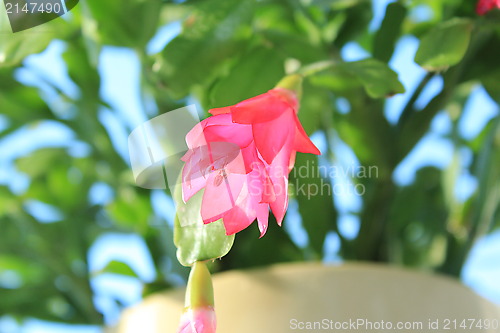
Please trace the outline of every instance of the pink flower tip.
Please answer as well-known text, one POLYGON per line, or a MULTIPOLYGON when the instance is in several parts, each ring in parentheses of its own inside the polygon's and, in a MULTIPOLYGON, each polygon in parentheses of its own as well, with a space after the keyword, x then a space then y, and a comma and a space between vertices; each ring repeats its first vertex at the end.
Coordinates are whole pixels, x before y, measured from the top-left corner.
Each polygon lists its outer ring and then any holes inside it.
POLYGON ((178 333, 216 333, 216 316, 213 307, 199 307, 201 308, 192 309, 190 308, 186 309, 181 318, 181 322, 178 329, 178 333))
POLYGON ((500 0, 479 0, 476 7, 476 13, 479 15, 484 15, 488 12, 496 8, 500 10, 500 0))

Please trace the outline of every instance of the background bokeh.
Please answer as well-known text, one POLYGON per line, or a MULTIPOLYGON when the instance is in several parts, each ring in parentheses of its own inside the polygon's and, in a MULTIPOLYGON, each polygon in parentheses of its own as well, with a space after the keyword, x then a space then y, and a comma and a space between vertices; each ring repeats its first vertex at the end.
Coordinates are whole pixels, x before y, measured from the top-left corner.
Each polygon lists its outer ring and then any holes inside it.
POLYGON ((336 195, 293 192, 283 229, 271 222, 267 235, 260 240, 256 224, 237 235, 232 251, 211 267, 215 271, 263 266, 281 262, 320 260, 331 265, 347 260, 373 261, 455 276, 487 298, 500 305, 500 211, 500 120, 498 104, 500 97, 500 11, 477 17, 473 0, 368 1, 364 0, 268 0, 190 0, 184 1, 134 0, 112 1, 82 0, 69 14, 44 25, 12 35, 4 9, 0 5, 0 332, 99 332, 102 325, 115 323, 124 307, 138 302, 149 293, 184 285, 189 270, 177 263, 172 232, 175 206, 165 191, 141 189, 135 185, 129 165, 127 138, 132 130, 154 116, 194 103, 205 118, 209 108, 228 105, 271 89, 282 76, 306 64, 333 59, 339 64, 306 80, 299 117, 323 156, 298 155, 296 167, 308 172, 292 178, 290 183, 312 189, 327 183, 336 195), (422 39, 440 24, 459 17, 470 32, 450 31, 440 43, 458 39, 468 51, 460 55, 460 46, 451 45, 441 61, 451 65, 432 69, 414 61, 422 39), (354 171, 375 166, 377 172, 365 177, 354 171), (389 97, 400 89, 396 74, 406 92, 389 97), (338 170, 335 175, 315 170, 338 170))

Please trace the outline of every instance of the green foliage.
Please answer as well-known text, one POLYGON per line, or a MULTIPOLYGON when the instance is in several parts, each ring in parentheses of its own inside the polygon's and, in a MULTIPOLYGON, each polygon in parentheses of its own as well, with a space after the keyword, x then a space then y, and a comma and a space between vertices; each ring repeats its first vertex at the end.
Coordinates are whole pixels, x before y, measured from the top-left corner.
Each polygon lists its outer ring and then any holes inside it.
POLYGON ((385 64, 375 59, 366 59, 361 61, 341 63, 335 65, 331 72, 326 74, 320 74, 310 79, 313 83, 321 87, 325 87, 334 90, 352 89, 356 82, 364 87, 368 95, 374 98, 389 97, 398 93, 403 93, 405 90, 401 83, 398 81, 397 74, 393 71, 385 64), (344 82, 348 82, 346 87, 344 82))
POLYGON ((396 73, 391 70, 385 65, 373 59, 368 59, 355 62, 343 64, 343 68, 349 73, 357 77, 364 87, 368 95, 373 98, 388 97, 405 91, 403 85, 398 81, 396 73))
POLYGON ((305 217, 314 216, 314 218, 308 218, 303 225, 309 237, 309 246, 317 258, 321 258, 325 239, 327 233, 336 227, 330 221, 335 221, 338 216, 333 204, 331 189, 329 181, 317 172, 311 172, 318 164, 318 158, 315 156, 310 156, 303 154, 299 154, 296 159, 295 171, 289 183, 293 184, 292 191, 299 205, 299 209, 300 215, 305 217), (320 210, 321 214, 317 214, 320 210))
POLYGON ((472 27, 472 22, 464 19, 454 19, 437 25, 422 37, 419 48, 415 57, 415 62, 430 71, 441 71, 450 67, 456 64, 462 59, 466 52, 469 44, 472 27))
POLYGON ((84 16, 84 23, 85 32, 99 44, 123 46, 134 48, 144 48, 148 41, 153 37, 158 25, 160 11, 162 4, 161 0, 153 0, 149 1, 139 0, 110 1, 106 2, 95 0, 82 1, 84 16))
MULTIPOLYGON (((10 66, 17 66, 26 56, 43 51, 54 38, 58 38, 61 34, 57 32, 57 29, 66 29, 68 26, 58 20, 52 24, 53 31, 45 31, 44 27, 40 26, 32 29, 34 30, 20 32, 13 35, 10 32, 10 27, 7 19, 2 18, 0 25, 0 47, 0 68, 10 66)), ((0 13, 3 17, 4 13, 0 11, 0 13)))
MULTIPOLYGON (((11 34, 0 5, 0 125, 0 144, 16 142, 48 122, 66 128, 75 140, 29 151, 17 150, 11 165, 0 160, 0 167, 20 172, 28 179, 25 190, 0 184, 0 312, 21 320, 35 318, 60 322, 102 324, 104 319, 95 307, 91 279, 106 273, 140 279, 140 275, 124 262, 111 260, 96 271, 89 269, 88 251, 100 236, 110 233, 136 234, 144 240, 157 272, 153 282, 143 281, 145 294, 170 287, 177 277, 187 278, 188 270, 179 264, 225 256, 212 264, 215 271, 323 258, 326 235, 334 233, 340 240, 340 255, 345 259, 389 262, 459 276, 468 253, 477 238, 500 227, 499 116, 494 117, 474 139, 462 138, 458 125, 464 121, 463 110, 472 89, 481 84, 494 101, 500 102, 500 26, 497 12, 476 18, 473 1, 399 1, 389 4, 379 29, 369 30, 373 4, 366 0, 324 1, 189 0, 182 2, 149 0, 102 1, 83 0, 66 17, 18 34, 11 34), (267 233, 261 240, 255 224, 235 236, 226 237, 221 221, 204 226, 198 215, 192 217, 185 215, 169 226, 152 207, 151 191, 136 187, 127 161, 119 154, 101 115, 106 108, 122 121, 119 113, 101 99, 103 77, 98 70, 100 51, 108 45, 132 48, 140 61, 140 102, 147 106, 147 118, 173 110, 195 98, 204 110, 229 105, 271 89, 284 75, 308 68, 317 70, 306 78, 299 116, 308 134, 316 133, 326 138, 323 157, 297 154, 296 168, 307 167, 307 175, 291 174, 291 199, 298 204, 298 215, 308 244, 298 246, 285 228, 279 228, 272 216, 267 233), (360 210, 348 212, 360 219, 359 233, 347 238, 339 224, 338 200, 343 199, 327 193, 312 195, 321 185, 335 182, 317 171, 318 165, 338 166, 342 150, 337 150, 340 140, 351 148, 362 168, 377 167, 377 174, 371 177, 349 176, 351 181, 365 189, 360 210), (427 133, 436 114, 446 114, 452 123, 450 132, 441 136, 455 151, 453 162, 443 169, 428 167, 418 169, 415 181, 403 187, 393 182, 394 171, 427 133), (51 76, 28 67, 25 58, 42 51, 55 39, 65 42, 62 57, 68 76, 78 88, 76 96, 68 96, 51 76), (410 36, 421 41, 414 61, 429 72, 415 89, 401 85, 402 75, 388 65, 401 38, 410 36), (146 47, 161 27, 179 21, 183 30, 156 54, 149 54, 146 47), (411 93, 396 125, 385 118, 386 98, 406 90, 411 93), (57 210, 61 219, 49 223, 36 219, 26 209, 30 202, 44 203, 57 210), (479 186, 471 196, 461 201, 454 195, 460 173, 474 176, 479 186), (370 55, 357 62, 342 58, 342 47, 354 41, 370 55), (433 78, 441 78, 444 86, 425 106, 419 101, 433 78), (97 183, 110 187, 112 193, 106 202, 94 202, 88 198, 97 183), (20 70, 31 72, 44 88, 19 82, 20 70), (434 15, 426 20, 414 17, 417 6, 428 6, 434 15), (88 152, 77 154, 67 147, 77 142, 88 152), (466 151, 471 157, 470 166, 462 161, 460 151, 466 151), (217 229, 216 240, 205 237, 208 229, 217 229), (174 245, 173 232, 176 227, 178 236, 174 245), (328 66, 318 71, 317 62, 328 66)), ((121 129, 128 133, 133 129, 122 125, 121 129)), ((178 210, 186 207, 178 198, 178 210)))
POLYGON ((242 61, 237 63, 231 67, 228 75, 218 80, 211 91, 211 105, 218 107, 233 105, 245 99, 255 96, 264 92, 275 85, 285 74, 283 64, 285 57, 271 49, 259 48, 260 49, 251 50, 243 57, 242 61), (239 81, 242 77, 247 78, 236 86, 234 82, 239 81), (266 73, 265 77, 262 73, 266 73))
POLYGON ((388 62, 394 53, 395 45, 400 36, 402 28, 402 25, 406 17, 407 11, 406 7, 399 2, 389 3, 387 7, 385 16, 380 28, 377 32, 374 38, 373 57, 381 61, 388 62))
POLYGON ((98 271, 93 273, 94 277, 100 274, 110 273, 108 274, 116 274, 120 275, 125 276, 137 277, 138 276, 135 271, 130 268, 126 263, 119 261, 113 260, 108 263, 105 267, 98 271))

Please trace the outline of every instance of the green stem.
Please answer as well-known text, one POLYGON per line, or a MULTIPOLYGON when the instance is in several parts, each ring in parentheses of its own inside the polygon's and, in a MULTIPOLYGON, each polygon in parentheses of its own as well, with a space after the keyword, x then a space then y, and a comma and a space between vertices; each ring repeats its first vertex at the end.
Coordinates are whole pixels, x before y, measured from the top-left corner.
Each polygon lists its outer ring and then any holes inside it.
POLYGON ((290 74, 281 79, 276 86, 276 88, 282 88, 295 92, 296 96, 300 100, 302 93, 302 88, 303 76, 300 74, 290 74))
POLYGON ((198 261, 193 264, 189 277, 186 291, 185 304, 186 308, 192 308, 192 309, 209 306, 214 307, 214 294, 211 277, 210 273, 205 263, 200 261, 198 261))
POLYGON ((427 85, 430 80, 434 77, 435 73, 431 72, 428 72, 424 77, 408 101, 402 112, 397 125, 398 128, 401 128, 408 119, 413 112, 415 111, 414 106, 415 103, 420 96, 422 92, 427 85))
POLYGON ((297 73, 300 74, 305 77, 313 75, 328 69, 336 65, 337 63, 336 61, 330 60, 324 60, 326 61, 321 61, 317 62, 304 66, 300 69, 299 69, 297 73))

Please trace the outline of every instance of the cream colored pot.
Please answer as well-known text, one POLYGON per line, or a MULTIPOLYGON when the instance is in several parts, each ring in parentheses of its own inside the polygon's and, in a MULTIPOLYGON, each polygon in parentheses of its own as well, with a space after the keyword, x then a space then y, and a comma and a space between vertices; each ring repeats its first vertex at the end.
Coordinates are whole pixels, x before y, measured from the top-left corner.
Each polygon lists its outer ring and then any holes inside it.
MULTIPOLYGON (((219 333, 344 332, 500 332, 500 308, 484 299, 454 279, 382 265, 351 263, 328 267, 317 262, 279 265, 263 269, 225 272, 214 276, 215 298, 219 333)), ((118 333, 146 333, 175 332, 183 307, 184 290, 175 290, 146 298, 143 303, 126 310, 117 328, 118 333)))

